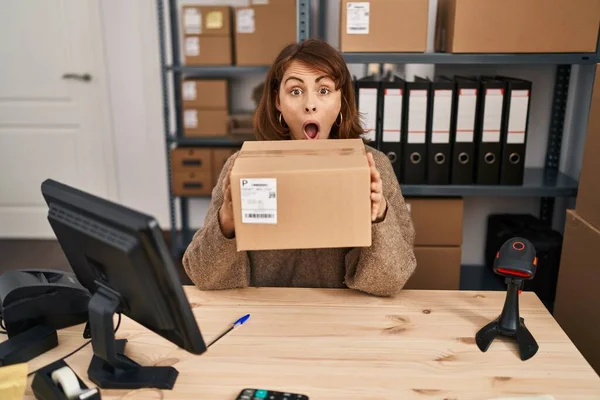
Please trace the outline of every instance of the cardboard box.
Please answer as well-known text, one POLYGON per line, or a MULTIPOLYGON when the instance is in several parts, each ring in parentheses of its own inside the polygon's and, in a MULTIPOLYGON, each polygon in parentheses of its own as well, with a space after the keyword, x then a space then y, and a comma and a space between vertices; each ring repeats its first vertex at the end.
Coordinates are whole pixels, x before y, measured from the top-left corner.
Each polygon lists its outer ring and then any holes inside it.
POLYGON ((438 0, 438 21, 436 29, 436 49, 453 53, 543 53, 566 52, 596 52, 600 17, 600 0, 554 0, 550 2, 542 0, 438 0))
POLYGON ((213 187, 216 186, 223 167, 228 159, 235 153, 237 149, 233 148, 213 148, 212 151, 212 165, 213 183, 213 187))
POLYGON ((182 103, 184 108, 188 107, 192 107, 208 109, 229 109, 228 94, 228 84, 227 80, 219 79, 189 79, 182 81, 182 103))
POLYGON ((228 113, 226 109, 222 110, 211 110, 195 108, 186 108, 184 111, 184 136, 194 137, 195 136, 210 137, 223 136, 227 135, 227 131, 228 113))
POLYGON ((232 11, 230 7, 226 6, 199 6, 187 5, 182 7, 181 15, 182 19, 181 27, 184 35, 189 35, 230 37, 232 32, 232 26, 231 17, 232 11))
POLYGON ((199 173, 211 172, 213 167, 212 158, 212 153, 210 149, 206 148, 180 147, 171 150, 171 168, 173 174, 194 172, 199 173))
POLYGON ((554 317, 578 349, 599 375, 600 373, 600 346, 597 341, 600 336, 600 314, 597 309, 600 302, 600 267, 598 260, 597 250, 600 246, 600 230, 592 225, 572 210, 568 210, 566 217, 564 239, 563 243, 554 309, 554 317))
POLYGON ((342 0, 341 4, 340 29, 340 48, 342 52, 424 52, 427 47, 428 17, 429 0, 375 0, 360 2, 348 0, 342 0))
POLYGON ((211 194, 213 186, 212 185, 212 172, 208 171, 209 172, 181 172, 172 174, 172 190, 174 195, 179 196, 207 196, 211 194))
POLYGON ((597 65, 594 85, 593 89, 586 136, 585 140, 576 206, 576 212, 598 229, 600 227, 600 180, 598 177, 600 170, 600 71, 600 65, 597 65))
POLYGON ((286 46, 297 41, 296 0, 272 0, 254 4, 248 7, 239 7, 235 9, 235 61, 236 65, 253 66, 260 66, 271 65, 279 53, 286 46))
POLYGON ((405 285, 405 289, 434 290, 460 290, 461 256, 461 247, 457 246, 415 246, 414 250, 417 263, 416 269, 414 273, 405 285))
POLYGON ((416 234, 415 241, 415 246, 458 246, 462 245, 463 233, 463 199, 459 198, 404 198, 410 212, 416 234))
POLYGON ((232 46, 230 37, 203 36, 193 35, 184 37, 184 65, 196 66, 219 65, 217 66, 232 65, 232 46))
POLYGON ((232 169, 231 181, 237 251, 246 250, 297 249, 316 248, 367 247, 371 245, 371 228, 370 173, 364 144, 361 139, 323 140, 249 141, 244 143, 232 169))

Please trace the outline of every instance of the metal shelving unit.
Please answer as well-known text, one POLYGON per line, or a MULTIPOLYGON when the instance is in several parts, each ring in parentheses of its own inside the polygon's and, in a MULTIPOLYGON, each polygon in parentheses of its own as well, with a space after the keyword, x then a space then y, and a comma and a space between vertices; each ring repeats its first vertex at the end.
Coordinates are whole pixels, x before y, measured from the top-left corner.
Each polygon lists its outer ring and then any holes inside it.
MULTIPOLYGON (((450 185, 401 185, 404 194, 408 196, 491 196, 540 197, 540 218, 551 225, 555 197, 574 197, 577 193, 578 182, 559 172, 559 166, 566 106, 569 88, 569 79, 572 65, 588 65, 600 62, 600 50, 595 53, 558 54, 458 54, 436 53, 347 53, 343 55, 348 64, 386 63, 445 64, 491 64, 556 65, 556 73, 545 167, 537 169, 526 169, 524 181, 522 186, 450 185)), ((241 142, 233 138, 187 138, 182 135, 182 120, 180 99, 181 91, 179 83, 183 77, 237 77, 245 74, 266 72, 267 67, 239 67, 235 66, 205 67, 183 66, 177 51, 173 51, 171 63, 166 62, 165 35, 165 16, 169 17, 170 25, 171 49, 179 49, 177 0, 168 0, 170 13, 166 14, 161 0, 157 0, 161 56, 167 163, 169 178, 169 204, 171 221, 172 252, 177 257, 184 250, 192 236, 189 225, 189 197, 179 197, 181 221, 181 233, 176 229, 176 199, 171 190, 170 151, 173 145, 207 147, 239 147, 241 142), (171 133, 168 85, 169 74, 172 76, 176 132, 171 133)), ((297 0, 297 41, 313 36, 310 28, 311 0, 297 0)), ((319 18, 319 26, 323 29, 325 21, 319 18)), ((320 1, 321 11, 324 2, 320 1)))

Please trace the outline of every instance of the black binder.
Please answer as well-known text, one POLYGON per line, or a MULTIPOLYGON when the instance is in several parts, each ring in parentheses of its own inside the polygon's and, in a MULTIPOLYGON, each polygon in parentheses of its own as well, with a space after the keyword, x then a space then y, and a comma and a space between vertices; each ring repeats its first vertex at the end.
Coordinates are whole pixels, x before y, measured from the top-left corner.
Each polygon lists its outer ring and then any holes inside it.
POLYGON ((362 137, 368 140, 373 147, 377 147, 377 139, 379 135, 380 127, 380 105, 378 104, 380 87, 381 83, 379 79, 372 75, 355 80, 356 100, 358 109, 361 116, 361 123, 363 130, 367 131, 362 137))
POLYGON ((427 171, 426 168, 427 146, 426 138, 428 111, 428 104, 430 89, 430 82, 422 81, 414 81, 410 82, 406 82, 406 100, 407 104, 404 122, 407 126, 404 130, 403 143, 402 182, 405 184, 425 184, 427 171))
POLYGON ((499 184, 501 158, 502 154, 502 122, 504 114, 504 106, 505 82, 488 77, 482 76, 480 79, 480 90, 478 112, 479 120, 476 138, 477 148, 476 152, 475 179, 475 184, 491 185, 495 185, 499 184))
POLYGON ((381 83, 379 104, 381 104, 381 128, 378 143, 379 150, 386 154, 392 164, 395 173, 398 180, 400 180, 402 175, 401 163, 402 157, 403 117, 405 114, 404 110, 405 104, 404 100, 405 86, 405 81, 397 76, 391 76, 385 78, 381 83))
POLYGON ((453 81, 444 77, 436 77, 432 83, 431 94, 429 102, 429 124, 427 142, 428 151, 427 160, 427 183, 443 185, 450 183, 451 161, 452 156, 451 139, 451 130, 452 114, 454 99, 455 86, 453 81))
POLYGON ((506 111, 503 120, 502 128, 503 132, 502 151, 502 157, 500 169, 500 184, 505 185, 522 185, 523 181, 528 126, 532 83, 529 81, 507 77, 496 77, 506 83, 505 104, 506 111))
POLYGON ((477 118, 477 103, 479 91, 479 85, 476 80, 458 76, 454 78, 456 85, 452 115, 451 131, 452 151, 451 174, 451 183, 455 185, 467 185, 474 183, 475 147, 475 137, 477 118))

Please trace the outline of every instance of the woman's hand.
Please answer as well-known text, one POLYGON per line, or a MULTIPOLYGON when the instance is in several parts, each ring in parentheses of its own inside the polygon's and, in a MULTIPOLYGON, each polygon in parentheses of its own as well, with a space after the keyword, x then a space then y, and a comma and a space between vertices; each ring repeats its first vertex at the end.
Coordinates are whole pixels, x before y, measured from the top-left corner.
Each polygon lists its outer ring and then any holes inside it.
POLYGON ((387 202, 383 194, 382 182, 380 174, 375 165, 372 153, 368 152, 367 155, 368 161, 371 171, 371 199, 372 215, 371 217, 373 222, 383 219, 385 215, 387 207, 387 202))
POLYGON ((229 239, 233 238, 235 234, 234 219, 232 201, 230 179, 231 172, 235 159, 229 165, 224 178, 222 186, 223 203, 219 211, 219 222, 221 230, 224 236, 229 239))

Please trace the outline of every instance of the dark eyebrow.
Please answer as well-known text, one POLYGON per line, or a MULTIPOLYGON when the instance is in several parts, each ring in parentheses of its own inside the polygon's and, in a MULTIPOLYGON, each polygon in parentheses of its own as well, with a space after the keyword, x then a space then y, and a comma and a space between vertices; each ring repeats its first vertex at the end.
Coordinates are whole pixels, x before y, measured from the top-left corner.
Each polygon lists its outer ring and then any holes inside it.
POLYGON ((294 76, 291 76, 287 78, 284 83, 287 83, 287 81, 292 80, 296 80, 302 83, 304 83, 304 81, 303 80, 299 78, 294 76))
POLYGON ((315 79, 316 84, 317 83, 321 80, 325 78, 329 78, 329 76, 325 75, 323 75, 315 79))

